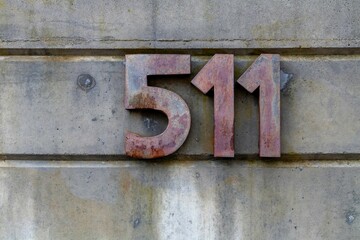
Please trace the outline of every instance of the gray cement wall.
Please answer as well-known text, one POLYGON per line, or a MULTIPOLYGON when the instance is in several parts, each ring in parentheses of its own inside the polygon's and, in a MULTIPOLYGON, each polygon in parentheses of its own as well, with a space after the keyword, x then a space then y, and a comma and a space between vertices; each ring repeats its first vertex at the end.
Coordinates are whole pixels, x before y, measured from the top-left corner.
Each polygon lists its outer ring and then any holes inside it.
POLYGON ((263 0, 241 1, 237 0, 221 1, 206 0, 188 1, 122 1, 44 0, 40 1, 0 0, 0 159, 0 239, 257 239, 360 239, 360 164, 360 110, 360 85, 359 16, 360 2, 347 0, 340 1, 310 0, 267 1, 263 0), (232 159, 213 159, 213 96, 204 95, 189 83, 214 53, 235 53, 235 80, 239 77, 259 54, 268 52, 281 53, 281 69, 294 76, 281 93, 281 125, 282 159, 258 159, 258 99, 239 86, 235 87, 235 145, 236 157, 232 159), (124 156, 124 133, 128 130, 149 136, 161 133, 168 122, 160 113, 124 110, 125 53, 180 53, 191 54, 192 74, 188 76, 151 79, 148 84, 172 90, 182 96, 189 106, 192 116, 192 126, 188 139, 175 155, 156 161, 138 161, 124 156), (96 79, 96 86, 87 93, 76 84, 79 74, 90 74, 96 79))
POLYGON ((0 163, 0 182, 1 186, 0 205, 0 239, 6 239, 179 239, 358 239, 360 232, 359 214, 360 210, 359 161, 338 162, 316 161, 284 163, 277 163, 254 161, 193 161, 182 160, 164 163, 155 163, 128 161, 106 163, 102 162, 35 162, 9 161, 0 163))
MULTIPOLYGON (((11 56, 1 58, 0 63, 0 149, 3 154, 61 154, 124 155, 124 133, 128 130, 148 136, 159 134, 166 128, 166 117, 153 112, 129 111, 124 108, 125 61, 123 57, 47 57, 11 56), (92 75, 96 82, 95 87, 87 92, 83 91, 77 84, 77 77, 84 73, 92 75)), ((356 109, 360 104, 359 68, 360 58, 356 56, 310 56, 306 57, 292 56, 285 56, 280 59, 283 70, 295 76, 281 92, 282 153, 292 155, 321 153, 325 154, 360 153, 360 112, 356 109)), ((150 85, 169 89, 179 94, 188 103, 192 116, 192 128, 187 140, 176 154, 183 155, 212 155, 213 149, 213 97, 203 94, 189 83, 210 58, 192 56, 192 74, 186 77, 156 78, 150 81, 150 85)), ((258 96, 249 94, 238 85, 235 89, 235 149, 237 154, 258 154, 258 96)), ((237 57, 235 62, 236 78, 242 74, 256 57, 237 57)))
POLYGON ((330 47, 345 48, 358 47, 360 31, 358 27, 359 19, 358 12, 360 5, 358 1, 346 0, 340 1, 314 0, 278 0, 274 1, 262 0, 230 0, 226 1, 206 0, 174 1, 160 0, 117 1, 111 0, 97 1, 75 0, 58 1, 54 0, 34 1, 10 0, 1 0, 0 43, 2 48, 132 48, 184 48, 188 49, 197 48, 299 48, 330 47))

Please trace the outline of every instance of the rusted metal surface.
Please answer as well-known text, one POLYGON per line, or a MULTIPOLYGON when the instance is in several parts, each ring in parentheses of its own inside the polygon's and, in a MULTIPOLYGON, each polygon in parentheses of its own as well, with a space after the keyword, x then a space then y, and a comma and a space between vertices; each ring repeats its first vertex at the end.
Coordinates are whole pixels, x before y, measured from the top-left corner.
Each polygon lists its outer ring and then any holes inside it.
POLYGON ((260 134, 259 139, 260 157, 280 157, 281 153, 280 152, 280 56, 277 54, 261 54, 245 73, 236 81, 251 93, 259 87, 260 89, 259 99, 260 115, 260 134))
POLYGON ((211 89, 214 88, 214 157, 234 157, 234 60, 234 56, 231 54, 215 54, 210 60, 195 77, 192 81, 193 86, 194 85, 205 94, 211 89))
POLYGON ((168 55, 164 54, 160 55, 155 54, 153 55, 126 55, 126 76, 125 99, 125 109, 150 109, 162 111, 168 116, 168 126, 162 134, 150 137, 143 137, 135 133, 130 132, 126 133, 125 146, 126 155, 137 158, 151 159, 166 156, 176 151, 183 143, 186 139, 190 130, 191 118, 189 108, 183 99, 175 93, 161 88, 147 86, 147 76, 154 75, 190 74, 190 55, 168 55))

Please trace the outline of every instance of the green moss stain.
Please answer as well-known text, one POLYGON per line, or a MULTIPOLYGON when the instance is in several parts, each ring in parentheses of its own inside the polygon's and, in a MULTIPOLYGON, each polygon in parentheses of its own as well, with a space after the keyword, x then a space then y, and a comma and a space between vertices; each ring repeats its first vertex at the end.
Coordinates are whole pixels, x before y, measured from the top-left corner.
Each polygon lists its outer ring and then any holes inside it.
POLYGON ((76 0, 68 0, 69 5, 72 6, 74 5, 75 1, 76 0))
POLYGON ((6 5, 5 0, 0 0, 0 9, 5 7, 6 5))
MULTIPOLYGON (((254 39, 256 40, 256 39, 260 41, 265 40, 285 40, 292 41, 299 40, 297 34, 297 30, 304 20, 298 18, 294 18, 294 19, 285 20, 281 21, 276 21, 266 24, 258 24, 251 28, 251 32, 254 39)), ((261 47, 262 47, 260 43, 259 45, 261 47)), ((267 46, 262 46, 265 47, 267 46)))

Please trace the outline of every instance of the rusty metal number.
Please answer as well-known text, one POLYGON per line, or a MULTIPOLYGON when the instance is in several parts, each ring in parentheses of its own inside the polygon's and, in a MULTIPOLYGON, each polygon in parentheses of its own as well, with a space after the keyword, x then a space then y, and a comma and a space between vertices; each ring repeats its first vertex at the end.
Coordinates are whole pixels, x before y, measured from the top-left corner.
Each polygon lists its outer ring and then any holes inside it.
MULTIPOLYGON (((151 137, 143 137, 137 134, 129 132, 126 134, 125 149, 128 156, 148 159, 166 156, 176 151, 183 144, 189 133, 191 121, 190 112, 187 105, 183 99, 175 93, 161 88, 147 86, 147 75, 190 74, 190 55, 126 55, 126 78, 125 105, 126 109, 150 109, 159 110, 165 113, 169 120, 168 126, 162 134, 151 137)), ((259 141, 260 157, 280 157, 280 56, 276 54, 261 54, 237 81, 241 85, 251 93, 259 87, 260 128, 259 141)), ((214 157, 234 157, 234 57, 230 54, 216 54, 210 60, 193 79, 191 83, 205 94, 214 87, 214 157)))
POLYGON ((125 106, 126 109, 150 109, 159 110, 165 113, 168 118, 168 126, 162 134, 150 137, 143 137, 137 134, 129 132, 126 134, 125 147, 126 155, 131 157, 147 159, 156 158, 166 156, 178 150, 186 139, 190 130, 191 120, 190 112, 188 107, 184 100, 177 94, 168 90, 156 87, 151 87, 147 86, 147 76, 154 75, 190 74, 190 55, 171 55, 163 54, 159 55, 155 54, 149 55, 126 55, 126 75, 125 106))
POLYGON ((210 60, 195 77, 191 82, 194 85, 205 94, 211 89, 214 88, 214 157, 234 157, 234 58, 232 54, 215 54, 210 60))
POLYGON ((260 89, 259 99, 260 117, 260 130, 259 139, 260 157, 280 157, 280 82, 280 56, 277 54, 261 54, 244 74, 236 81, 251 93, 259 87, 260 89))

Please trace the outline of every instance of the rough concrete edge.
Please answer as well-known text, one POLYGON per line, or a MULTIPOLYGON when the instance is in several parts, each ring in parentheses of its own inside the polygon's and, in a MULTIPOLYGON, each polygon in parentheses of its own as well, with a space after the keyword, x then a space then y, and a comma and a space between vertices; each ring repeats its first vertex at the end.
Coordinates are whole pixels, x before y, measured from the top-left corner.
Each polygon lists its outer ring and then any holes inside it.
POLYGON ((213 161, 226 162, 228 163, 234 161, 251 161, 276 162, 297 162, 313 160, 319 161, 336 160, 356 160, 360 159, 360 153, 327 154, 321 153, 312 153, 308 154, 282 154, 280 158, 262 158, 257 154, 235 154, 235 158, 216 158, 210 154, 193 155, 173 154, 162 158, 146 160, 140 160, 135 158, 131 158, 125 155, 85 155, 63 154, 64 155, 56 154, 52 155, 40 154, 0 154, 0 161, 24 160, 53 161, 100 161, 104 162, 138 161, 152 163, 179 161, 213 161))
POLYGON ((43 160, 35 159, 31 160, 15 159, 10 161, 8 160, 0 160, 0 168, 132 168, 158 166, 174 167, 179 166, 190 166, 198 164, 201 165, 205 164, 209 167, 224 166, 228 166, 230 167, 236 165, 245 168, 294 168, 301 171, 305 168, 349 168, 353 167, 360 168, 360 163, 359 159, 346 160, 336 159, 310 160, 294 161, 268 161, 252 159, 245 160, 219 161, 214 160, 200 161, 196 161, 195 159, 189 160, 173 160, 165 162, 155 161, 141 161, 137 160, 131 161, 102 161, 98 160, 94 161, 78 160, 73 160, 69 161, 63 160, 59 161, 51 160, 43 160))
POLYGON ((351 55, 360 54, 360 48, 356 47, 350 47, 346 48, 338 47, 319 47, 315 48, 309 47, 306 48, 302 47, 298 47, 290 48, 292 47, 276 48, 266 47, 260 48, 223 48, 219 47, 207 48, 178 48, 170 47, 165 49, 161 48, 82 48, 61 48, 57 47, 51 48, 5 48, 0 46, 0 56, 12 56, 16 55, 29 56, 119 56, 129 54, 167 54, 165 53, 180 54, 205 55, 222 54, 253 55, 258 55, 264 53, 288 55, 351 55))

